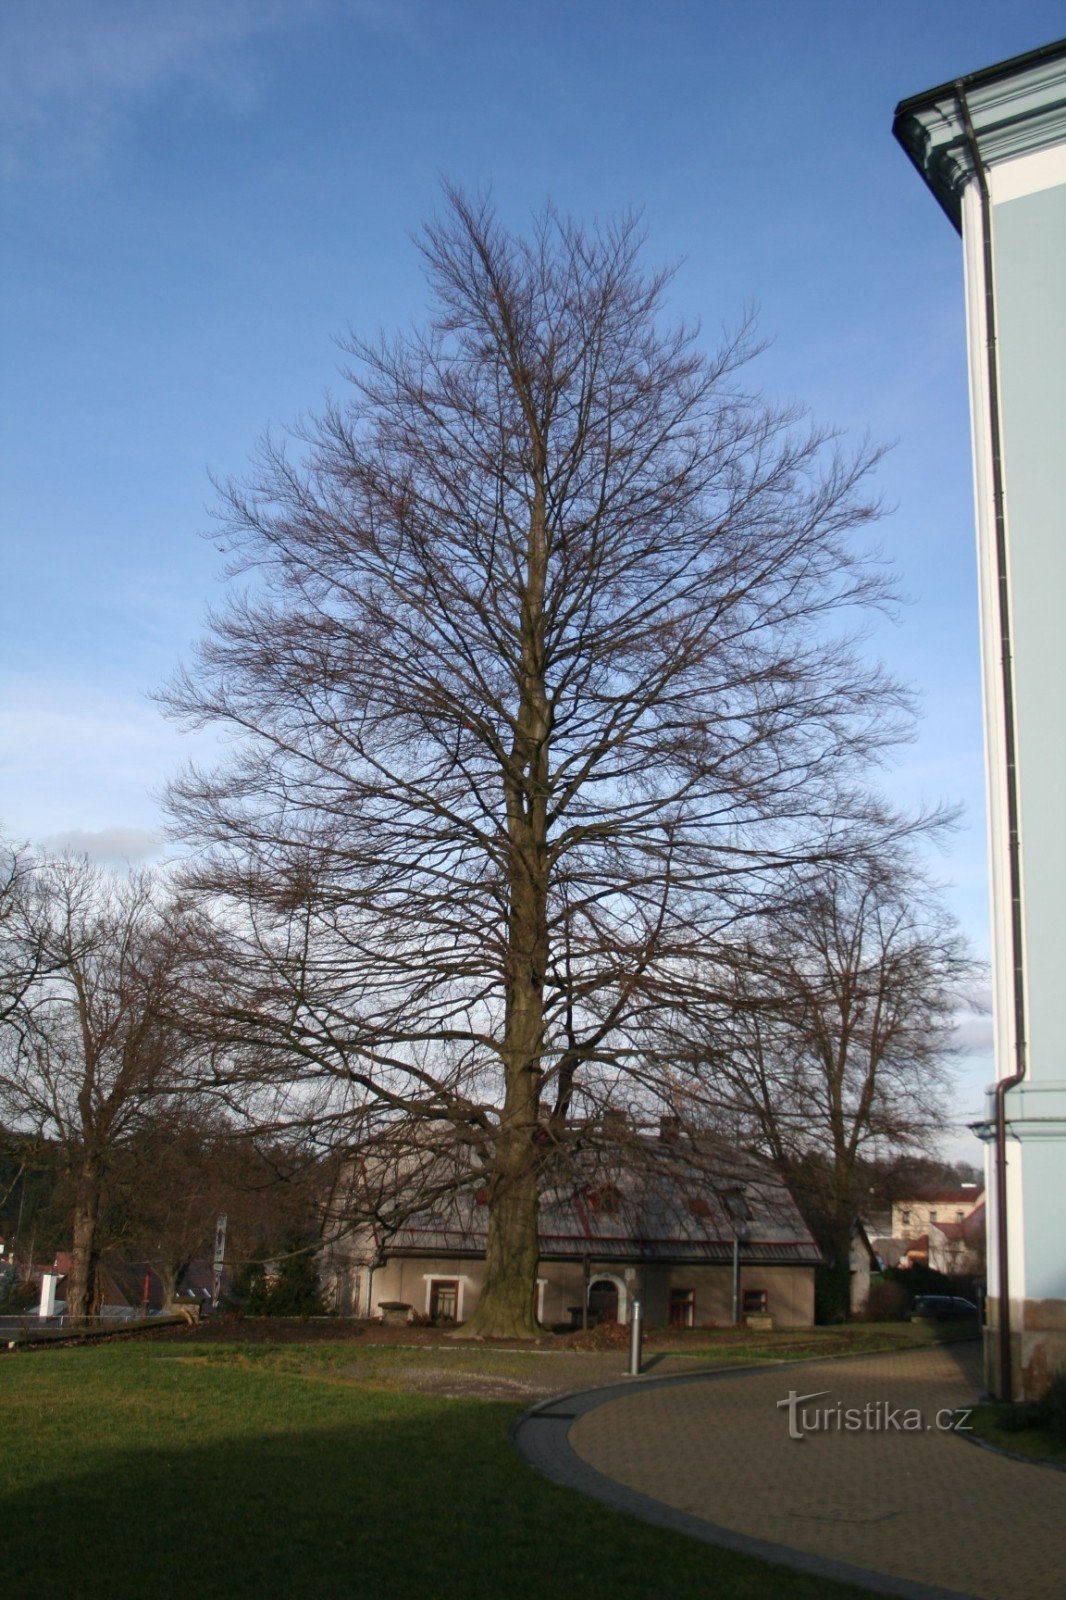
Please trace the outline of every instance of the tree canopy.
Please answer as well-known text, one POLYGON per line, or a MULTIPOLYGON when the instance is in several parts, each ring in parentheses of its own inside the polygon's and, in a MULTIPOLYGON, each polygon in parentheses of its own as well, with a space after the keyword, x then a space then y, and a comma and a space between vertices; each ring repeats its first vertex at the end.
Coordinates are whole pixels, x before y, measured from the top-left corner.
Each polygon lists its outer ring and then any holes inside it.
POLYGON ((877 509, 866 483, 876 452, 846 453, 831 436, 759 397, 747 376, 757 345, 747 325, 713 351, 670 316, 667 274, 645 272, 633 220, 587 229, 547 209, 524 237, 508 232, 487 203, 454 193, 420 240, 432 301, 425 328, 387 340, 350 339, 349 391, 282 441, 266 437, 247 478, 223 484, 220 528, 237 583, 167 699, 178 718, 228 728, 234 742, 216 771, 188 770, 170 792, 177 827, 198 852, 187 880, 225 914, 198 976, 205 1018, 229 1044, 228 1084, 272 1082, 280 1104, 339 1126, 412 1119, 447 1128, 477 1155, 489 1195, 488 1283, 474 1325, 503 1335, 532 1331, 538 1163, 576 1120, 585 1132, 630 1071, 654 1086, 652 1021, 689 1003, 708 939, 737 924, 791 865, 847 860, 878 822, 863 770, 906 726, 907 696, 855 647, 856 619, 890 598, 884 570, 860 538, 877 509))

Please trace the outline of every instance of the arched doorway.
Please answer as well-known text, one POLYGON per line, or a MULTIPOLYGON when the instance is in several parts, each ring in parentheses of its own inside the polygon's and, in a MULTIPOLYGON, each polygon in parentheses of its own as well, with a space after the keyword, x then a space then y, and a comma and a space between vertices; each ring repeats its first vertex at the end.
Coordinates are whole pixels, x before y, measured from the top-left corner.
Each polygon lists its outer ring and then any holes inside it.
POLYGON ((625 1307, 625 1288, 616 1278, 607 1276, 596 1276, 590 1284, 588 1303, 590 1318, 598 1324, 616 1323, 624 1319, 625 1307))

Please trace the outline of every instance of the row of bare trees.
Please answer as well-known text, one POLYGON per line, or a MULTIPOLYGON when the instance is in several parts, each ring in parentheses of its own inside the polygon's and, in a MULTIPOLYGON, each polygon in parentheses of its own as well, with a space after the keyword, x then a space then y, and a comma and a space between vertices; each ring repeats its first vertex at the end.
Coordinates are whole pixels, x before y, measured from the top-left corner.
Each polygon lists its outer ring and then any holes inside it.
MULTIPOLYGON (((72 906, 44 941, 68 956, 29 1005, 20 1059, 44 1083, 76 1053, 88 1227, 97 1132, 118 1129, 109 1087, 136 1055, 148 1094, 195 1048, 201 1082, 233 1109, 334 1144, 443 1125, 488 1197, 488 1270, 474 1331, 499 1336, 533 1332, 538 1192, 546 1158, 620 1101, 667 1107, 679 1097, 705 1118, 728 1115, 786 1168, 809 1141, 825 1142, 843 1194, 856 1150, 934 1101, 939 1061, 963 966, 951 929, 923 920, 907 855, 923 826, 892 815, 870 795, 869 768, 909 727, 908 695, 855 646, 863 616, 892 602, 884 566, 861 538, 877 511, 867 483, 877 452, 855 452, 756 394, 747 371, 758 350, 746 326, 713 352, 669 314, 670 275, 644 272, 633 221, 587 230, 548 209, 523 238, 508 231, 487 204, 453 193, 421 243, 433 306, 423 331, 373 343, 351 338, 351 391, 282 444, 267 438, 249 479, 222 487, 222 540, 240 577, 191 666, 165 695, 175 717, 229 731, 229 757, 213 771, 188 770, 171 788, 170 810, 186 847, 180 918, 145 897, 112 983, 74 978, 83 914, 72 906), (152 1008, 182 918, 197 922, 184 950, 182 1023, 152 1008), (838 992, 838 966, 857 972, 855 994, 838 992), (100 1047, 84 1032, 102 1004, 100 1047)), ((105 918, 136 886, 99 894, 105 918)))
MULTIPOLYGON (((364 1197, 366 1214, 391 1227, 412 1209, 436 1205, 457 1185, 485 1182, 493 1154, 485 1137, 470 1140, 466 1118, 398 1116, 395 1104, 343 1103, 309 1085, 296 1055, 279 1084, 275 1055, 258 1050, 259 1019, 220 1005, 215 966, 234 948, 232 934, 190 915, 173 890, 143 874, 117 879, 74 858, 31 862, 24 856, 5 896, 3 958, 11 990, 19 992, 0 1037, 0 1125, 14 1131, 23 1156, 10 1188, 41 1153, 59 1170, 70 1215, 70 1311, 75 1319, 91 1314, 98 1300, 100 1242, 151 1262, 172 1297, 192 1261, 205 1253, 217 1210, 235 1213, 238 1256, 251 1258, 266 1238, 295 1237, 316 1213, 342 1232, 364 1197), (404 1182, 372 1195, 356 1175, 386 1158, 404 1182)), ((729 1135, 713 1148, 763 1153, 786 1180, 842 1267, 871 1158, 929 1149, 940 1127, 954 1013, 972 969, 956 933, 936 909, 935 897, 896 852, 859 869, 793 873, 790 894, 703 960, 701 1002, 656 1023, 621 1071, 616 1060, 582 1088, 577 1114, 553 1133, 542 1123, 537 1182, 589 1167, 589 1144, 618 1153, 624 1110, 638 1123, 665 1114, 691 1130, 729 1135)))
POLYGON ((65 1199, 69 1225, 61 1238, 71 1251, 66 1301, 72 1322, 93 1315, 99 1302, 101 1244, 132 1253, 156 1269, 170 1298, 193 1260, 208 1247, 216 1214, 239 1199, 238 1248, 251 1253, 257 1232, 274 1235, 310 1210, 306 1162, 276 1150, 272 1160, 204 1090, 212 1075, 213 1042, 197 1023, 189 980, 200 921, 191 915, 173 885, 147 872, 114 875, 78 857, 39 858, 7 849, 0 907, 0 962, 5 998, 0 1034, 0 1122, 21 1154, 7 1186, 13 1194, 43 1167, 65 1199))

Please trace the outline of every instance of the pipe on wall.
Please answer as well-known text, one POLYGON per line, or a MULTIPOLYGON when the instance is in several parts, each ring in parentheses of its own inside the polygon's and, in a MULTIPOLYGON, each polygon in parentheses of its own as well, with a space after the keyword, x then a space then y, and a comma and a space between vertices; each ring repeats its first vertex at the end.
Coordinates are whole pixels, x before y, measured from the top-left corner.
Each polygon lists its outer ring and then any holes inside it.
POLYGON ((1004 725, 1010 914, 1012 1025, 1015 1050, 1015 1071, 996 1082, 994 1128, 997 1264, 999 1398, 1013 1400, 1009 1252, 1007 1220, 1007 1139, 1006 1094, 1025 1079, 1027 1054, 1024 945, 1013 656, 999 389, 998 354, 990 196, 986 168, 981 156, 963 80, 955 83, 955 97, 979 191, 981 217, 986 356, 1000 661, 1000 678, 1004 725))

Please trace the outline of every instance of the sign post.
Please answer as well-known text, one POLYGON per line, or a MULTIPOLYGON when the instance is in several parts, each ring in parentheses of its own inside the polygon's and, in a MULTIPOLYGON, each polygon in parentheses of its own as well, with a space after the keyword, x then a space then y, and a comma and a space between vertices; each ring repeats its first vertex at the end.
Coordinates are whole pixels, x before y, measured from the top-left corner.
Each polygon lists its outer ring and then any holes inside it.
POLYGON ((217 1310, 220 1302, 225 1251, 228 1217, 225 1212, 217 1217, 213 1267, 213 1282, 211 1302, 212 1310, 217 1310))

